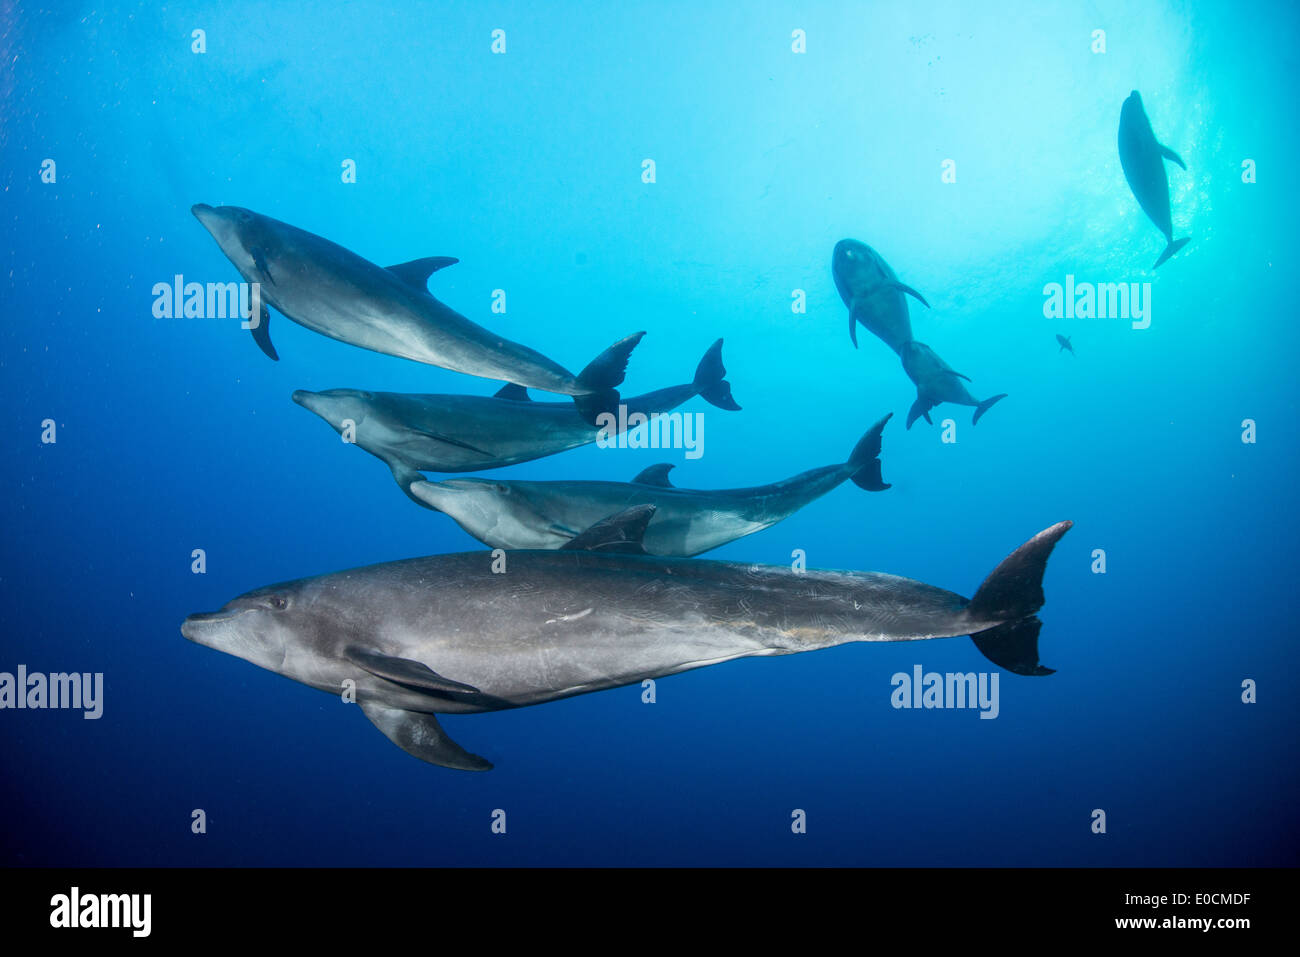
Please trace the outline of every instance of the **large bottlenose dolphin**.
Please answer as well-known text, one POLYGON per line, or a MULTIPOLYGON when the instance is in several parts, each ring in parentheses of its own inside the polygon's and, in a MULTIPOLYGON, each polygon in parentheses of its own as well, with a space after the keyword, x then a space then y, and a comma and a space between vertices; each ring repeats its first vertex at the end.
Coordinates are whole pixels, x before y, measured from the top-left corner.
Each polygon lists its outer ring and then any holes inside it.
POLYGON ((490 547, 509 549, 560 549, 581 531, 607 516, 636 505, 653 504, 657 508, 642 541, 648 555, 688 558, 774 525, 849 479, 865 490, 878 491, 891 487, 881 479, 881 431, 890 417, 886 415, 862 437, 846 462, 810 470, 779 482, 756 487, 719 490, 697 490, 673 488, 667 476, 672 464, 650 466, 628 483, 600 481, 500 481, 478 478, 413 482, 408 490, 412 498, 449 515, 468 533, 490 547))
POLYGON ((1158 268, 1189 241, 1190 236, 1174 241, 1167 175, 1163 161, 1170 160, 1186 171, 1186 165, 1175 152, 1157 141, 1139 93, 1134 89, 1122 106, 1118 137, 1118 146, 1122 169, 1132 192, 1142 209, 1166 237, 1167 246, 1152 268, 1158 268))
POLYGON ((742 657, 792 654, 858 641, 902 641, 971 635, 978 649, 998 667, 1026 676, 1052 673, 1038 662, 1042 577, 1050 551, 1072 523, 1054 524, 1018 548, 987 577, 972 599, 914 580, 877 573, 816 571, 694 559, 670 559, 639 554, 641 534, 655 509, 647 504, 610 517, 577 537, 569 549, 507 552, 504 574, 493 574, 490 552, 450 554, 380 564, 261 588, 234 599, 215 613, 190 615, 180 627, 184 637, 331 694, 353 691, 363 713, 397 746, 427 763, 465 770, 489 770, 492 763, 459 747, 443 730, 435 715, 516 708, 640 682, 742 657))
MULTIPOLYGON (((618 405, 616 388, 622 381, 628 355, 642 334, 631 335, 612 346, 576 376, 547 357, 470 321, 434 298, 425 285, 432 272, 458 261, 447 257, 432 257, 383 268, 324 238, 244 208, 196 204, 191 210, 248 283, 258 282, 262 300, 296 322, 323 335, 367 349, 473 375, 572 396, 589 418, 618 405)), ((253 332, 258 344, 271 359, 278 358, 269 338, 269 317, 264 310, 253 332)))
POLYGON ((900 282, 892 269, 873 248, 857 240, 845 239, 835 245, 832 261, 832 274, 837 289, 849 311, 849 329, 852 342, 857 347, 856 326, 859 322, 898 353, 913 338, 905 295, 911 295, 928 307, 928 303, 920 293, 900 282))
MULTIPOLYGON (((354 443, 387 463, 398 483, 408 494, 411 483, 425 478, 419 471, 460 472, 492 469, 547 456, 596 441, 600 431, 567 402, 535 402, 518 386, 507 385, 493 397, 437 394, 406 394, 337 389, 320 392, 294 391, 292 400, 318 415, 342 435, 351 430, 354 443)), ((721 409, 739 410, 725 376, 720 338, 708 349, 698 365, 693 381, 624 400, 627 415, 618 419, 624 423, 636 416, 669 411, 698 394, 721 409)))
POLYGON ((930 424, 929 409, 944 402, 976 407, 971 424, 976 424, 987 410, 1007 395, 1003 393, 982 401, 973 398, 961 380, 971 381, 965 376, 956 372, 926 344, 914 341, 907 344, 902 354, 903 368, 917 387, 917 399, 909 411, 906 426, 909 430, 917 418, 922 417, 930 424))

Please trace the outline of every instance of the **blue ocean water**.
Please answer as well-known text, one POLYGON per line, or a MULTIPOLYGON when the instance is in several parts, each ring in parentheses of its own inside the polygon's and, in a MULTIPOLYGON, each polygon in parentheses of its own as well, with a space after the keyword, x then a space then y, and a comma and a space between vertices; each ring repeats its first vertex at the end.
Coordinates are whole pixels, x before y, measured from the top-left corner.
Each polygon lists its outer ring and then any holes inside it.
POLYGON ((1144 3, 486 4, 8 4, 0 16, 2 379, 0 670, 103 672, 105 708, 97 721, 73 711, 0 710, 3 862, 30 865, 1294 865, 1297 860, 1297 660, 1294 624, 1296 345, 1289 266, 1295 257, 1294 5, 1144 3), (782 523, 708 557, 788 565, 799 548, 813 567, 883 570, 968 594, 1010 549, 1056 520, 1076 522, 1047 567, 1041 679, 1002 674, 999 715, 892 707, 894 673, 994 671, 965 637, 736 661, 661 680, 652 706, 636 685, 532 708, 444 720, 454 739, 497 764, 487 775, 433 768, 402 753, 340 701, 181 638, 179 621, 259 585, 376 562, 481 547, 445 517, 415 508, 383 467, 288 399, 295 388, 491 394, 500 384, 356 349, 272 316, 280 362, 269 362, 233 320, 154 318, 155 283, 233 281, 239 276, 189 212, 194 203, 243 205, 328 237, 380 264, 444 254, 461 260, 431 279, 433 294, 468 317, 576 369, 620 335, 648 330, 628 369, 627 395, 688 381, 701 352, 718 336, 741 413, 705 406, 705 455, 587 447, 494 473, 502 478, 629 478, 655 461, 675 461, 678 485, 710 489, 759 484, 845 458, 862 431, 887 411, 881 494, 844 486, 782 523), (968 408, 940 406, 933 425, 902 426, 916 393, 888 349, 864 331, 855 351, 828 264, 843 237, 869 242, 932 307, 912 303, 912 327, 984 395, 1010 394, 972 428, 968 408), (1153 273, 1164 240, 1128 192, 1115 147, 1120 106, 1132 88, 1188 171, 1168 166, 1175 232, 1192 243, 1153 273), (1046 319, 1044 285, 1078 281, 1151 283, 1149 329, 1122 319, 1046 319), (1071 335, 1077 356, 1058 352, 1054 334, 1071 335))

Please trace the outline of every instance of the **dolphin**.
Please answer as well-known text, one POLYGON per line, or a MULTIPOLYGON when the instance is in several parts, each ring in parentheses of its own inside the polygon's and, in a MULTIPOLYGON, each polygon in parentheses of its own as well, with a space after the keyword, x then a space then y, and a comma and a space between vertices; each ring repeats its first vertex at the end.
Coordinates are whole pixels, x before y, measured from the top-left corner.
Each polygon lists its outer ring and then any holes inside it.
POLYGON ((928 410, 939 404, 946 402, 976 407, 971 424, 976 424, 987 410, 1007 395, 1003 393, 982 401, 975 399, 959 379, 970 381, 968 377, 956 372, 926 344, 913 341, 908 343, 902 354, 903 367, 907 374, 917 386, 917 398, 909 412, 906 426, 909 430, 917 418, 924 417, 927 423, 932 423, 928 410))
POLYGON ((462 770, 489 771, 491 762, 464 749, 443 730, 435 715, 477 713, 529 706, 666 676, 743 657, 792 654, 861 641, 904 641, 970 635, 979 651, 1000 668, 1021 675, 1050 675, 1037 656, 1043 573, 1052 548, 1073 523, 1063 521, 1037 534, 997 566, 970 599, 919 581, 878 573, 826 571, 644 555, 639 544, 655 507, 645 504, 610 517, 579 535, 566 549, 457 553, 385 563, 259 588, 234 599, 214 613, 189 615, 180 627, 184 637, 330 694, 351 690, 364 715, 399 748, 431 764, 462 770), (492 574, 492 562, 506 559, 505 574, 492 574))
MULTIPOLYGON (((546 356, 480 326, 441 303, 428 292, 427 279, 435 271, 459 261, 448 257, 432 257, 383 268, 320 236, 244 208, 196 204, 191 210, 247 282, 259 284, 261 298, 292 320, 316 332, 359 347, 476 376, 495 379, 572 397, 589 419, 619 403, 616 387, 622 382, 628 357, 643 333, 624 338, 601 354, 576 377, 546 356)), ((257 344, 271 359, 279 359, 269 337, 269 316, 264 308, 253 332, 257 344)))
POLYGON ((1056 339, 1060 347, 1057 354, 1061 351, 1069 351, 1073 356, 1075 354, 1069 337, 1064 336, 1058 333, 1056 335, 1056 339))
POLYGON ((861 438, 846 462, 814 469, 775 483, 756 487, 719 490, 695 490, 674 488, 667 477, 672 464, 658 464, 645 469, 629 483, 598 481, 501 481, 473 478, 438 482, 416 481, 408 489, 412 498, 451 517, 468 533, 493 549, 558 549, 605 516, 642 503, 657 506, 643 540, 644 551, 652 555, 681 558, 696 555, 774 525, 849 479, 868 492, 890 488, 881 478, 881 431, 891 415, 886 415, 861 438))
POLYGON ((835 245, 832 260, 832 275, 839 294, 849 310, 849 330, 852 343, 857 347, 856 326, 859 322, 901 356, 904 346, 913 339, 905 293, 929 307, 928 303, 920 293, 899 281, 893 270, 873 248, 857 240, 845 239, 835 245))
MULTIPOLYGON (((594 442, 600 431, 567 402, 533 402, 523 388, 509 383, 493 397, 437 394, 408 394, 339 389, 316 392, 295 390, 292 400, 321 417, 341 434, 386 463, 407 495, 412 482, 424 480, 419 471, 464 472, 497 468, 544 457, 594 442)), ((670 411, 698 394, 720 409, 739 410, 725 376, 720 338, 708 349, 698 364, 693 381, 624 400, 628 415, 619 417, 624 423, 635 415, 670 411)))
POLYGON ((1168 181, 1163 161, 1168 159, 1186 171, 1186 165, 1175 152, 1157 141, 1139 93, 1135 89, 1123 103, 1118 134, 1118 147, 1122 169, 1129 186, 1142 209, 1167 239, 1167 246, 1153 266, 1158 268, 1188 242, 1190 237, 1174 240, 1171 216, 1168 181))

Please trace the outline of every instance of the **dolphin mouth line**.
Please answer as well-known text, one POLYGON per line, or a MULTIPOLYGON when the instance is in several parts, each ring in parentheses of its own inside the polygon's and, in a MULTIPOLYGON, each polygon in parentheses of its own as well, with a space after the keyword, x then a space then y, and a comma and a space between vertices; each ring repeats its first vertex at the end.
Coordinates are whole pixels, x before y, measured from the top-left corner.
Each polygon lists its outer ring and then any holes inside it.
POLYGON ((195 639, 196 626, 222 623, 233 620, 251 610, 246 608, 230 612, 221 611, 208 613, 195 613, 188 616, 181 624, 181 632, 183 636, 191 640, 195 639))

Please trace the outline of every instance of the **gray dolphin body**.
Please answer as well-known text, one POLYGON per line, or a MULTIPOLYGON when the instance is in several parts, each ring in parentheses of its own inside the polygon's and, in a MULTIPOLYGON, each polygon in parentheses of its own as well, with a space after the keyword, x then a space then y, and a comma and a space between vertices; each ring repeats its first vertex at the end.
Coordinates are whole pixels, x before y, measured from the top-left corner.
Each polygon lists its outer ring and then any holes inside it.
POLYGON ((668 480, 669 463, 649 467, 629 483, 597 481, 500 481, 472 479, 411 483, 410 497, 450 516, 468 533, 490 547, 509 549, 558 549, 603 518, 633 506, 651 504, 656 508, 642 541, 647 554, 670 557, 691 557, 771 526, 850 479, 865 490, 878 491, 891 487, 882 481, 880 461, 881 431, 890 416, 883 418, 862 437, 846 462, 807 471, 779 482, 756 487, 721 490, 675 489, 668 480))
MULTIPOLYGON (((197 204, 192 211, 247 282, 259 284, 262 299, 294 321, 323 335, 363 348, 469 374, 570 396, 598 411, 618 404, 614 388, 621 383, 628 356, 641 334, 619 341, 576 376, 544 355, 473 323, 431 296, 426 285, 430 273, 458 261, 447 257, 434 257, 383 268, 320 236, 243 208, 197 204)), ((272 359, 278 358, 269 338, 269 318, 264 311, 253 333, 260 347, 272 359)))
MULTIPOLYGON (((508 386, 492 397, 437 394, 406 394, 337 389, 320 392, 294 391, 292 400, 320 416, 342 435, 351 427, 356 444, 385 462, 404 491, 424 478, 419 471, 462 472, 497 468, 544 457, 594 442, 600 431, 567 402, 534 402, 522 388, 508 386)), ((698 394, 720 409, 737 410, 721 359, 722 340, 717 340, 699 361, 694 381, 626 399, 624 423, 636 414, 666 413, 698 394)))
POLYGON ((985 400, 977 400, 971 395, 961 380, 967 378, 954 370, 926 344, 913 341, 903 350, 902 359, 904 369, 917 387, 917 399, 909 411, 906 425, 909 430, 917 418, 924 417, 927 422, 932 422, 929 415, 930 409, 944 402, 976 407, 971 424, 977 424, 984 413, 1007 394, 999 394, 985 400))
POLYGON ((852 342, 857 348, 856 327, 859 322, 900 355, 905 345, 913 339, 908 308, 905 295, 911 295, 928 307, 928 302, 915 290, 899 281, 893 270, 873 248, 857 240, 845 239, 835 245, 832 261, 832 274, 837 289, 849 311, 849 331, 852 342))
POLYGON ((462 749, 442 729, 435 714, 483 712, 534 705, 749 656, 792 654, 858 641, 900 641, 971 635, 980 651, 1001 668, 1028 676, 1051 673, 1038 663, 1038 611, 1044 600, 1041 582, 1048 555, 1071 523, 1063 522, 1038 534, 1002 562, 971 599, 917 581, 878 573, 815 571, 800 573, 781 567, 626 554, 608 549, 634 547, 652 506, 617 515, 579 536, 571 550, 506 552, 506 573, 493 574, 491 553, 459 553, 381 564, 270 586, 237 597, 215 613, 189 615, 180 628, 185 637, 334 695, 355 681, 355 699, 367 717, 398 746, 428 763, 465 770, 489 770, 491 763, 462 749))
POLYGON ((1170 160, 1186 171, 1186 165, 1174 151, 1158 142, 1138 91, 1133 90, 1122 106, 1118 137, 1118 147, 1122 169, 1132 192, 1142 209, 1167 239, 1167 246, 1152 268, 1158 268, 1189 241, 1190 237, 1174 240, 1168 182, 1164 161, 1170 160))
POLYGON ((1000 394, 982 402, 973 398, 959 379, 967 378, 952 370, 929 346, 914 340, 905 295, 912 295, 928 307, 924 297, 898 280, 893 270, 873 248, 857 240, 845 239, 835 245, 832 260, 832 276, 843 301, 848 308, 851 340, 857 347, 856 327, 859 322, 899 355, 905 372, 917 387, 917 398, 910 410, 906 424, 908 430, 920 416, 930 423, 929 410, 942 402, 976 406, 973 422, 977 423, 989 407, 1007 395, 1000 394))

